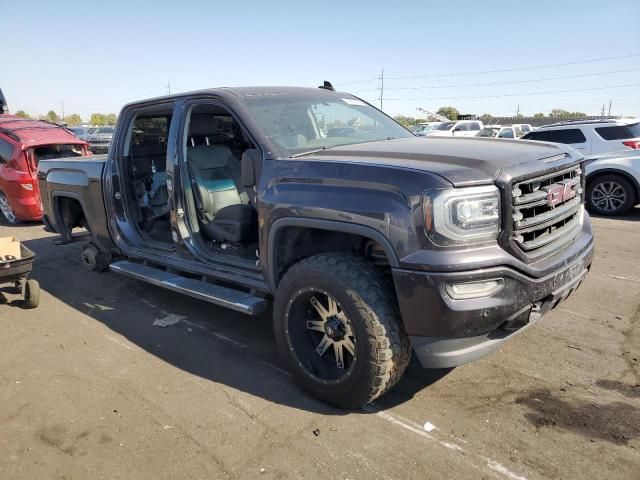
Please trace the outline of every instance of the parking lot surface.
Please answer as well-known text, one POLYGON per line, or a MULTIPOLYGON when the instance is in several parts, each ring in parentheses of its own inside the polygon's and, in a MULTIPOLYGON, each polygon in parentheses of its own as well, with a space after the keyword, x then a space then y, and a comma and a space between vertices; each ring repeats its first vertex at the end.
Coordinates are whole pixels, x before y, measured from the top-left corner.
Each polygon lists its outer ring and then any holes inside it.
POLYGON ((0 310, 0 479, 101 479, 226 478, 435 479, 640 479, 640 208, 623 219, 595 218, 596 254, 590 275, 577 293, 537 324, 483 360, 448 371, 425 372, 413 366, 400 384, 379 401, 363 410, 347 412, 328 407, 300 391, 277 361, 269 313, 256 319, 113 274, 87 272, 80 262, 81 243, 57 247, 40 225, 0 226, 1 235, 15 235, 37 254, 33 275, 42 285, 40 308, 24 311, 13 294, 6 292, 0 310), (171 325, 163 328, 153 324, 159 320, 171 325))

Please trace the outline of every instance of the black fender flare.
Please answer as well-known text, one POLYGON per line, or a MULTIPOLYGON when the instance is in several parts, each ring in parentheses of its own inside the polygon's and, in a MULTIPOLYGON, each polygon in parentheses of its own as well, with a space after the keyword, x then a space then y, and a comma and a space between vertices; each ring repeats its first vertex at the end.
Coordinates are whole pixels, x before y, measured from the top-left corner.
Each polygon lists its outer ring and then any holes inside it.
POLYGON ((380 232, 370 227, 363 225, 337 221, 299 217, 283 217, 274 221, 269 230, 268 241, 268 266, 266 274, 267 278, 267 282, 273 292, 275 292, 278 283, 277 278, 278 266, 275 260, 276 254, 277 236, 282 229, 288 227, 303 227, 359 235, 374 241, 380 245, 383 249, 391 267, 395 268, 399 267, 398 258, 389 240, 380 232))

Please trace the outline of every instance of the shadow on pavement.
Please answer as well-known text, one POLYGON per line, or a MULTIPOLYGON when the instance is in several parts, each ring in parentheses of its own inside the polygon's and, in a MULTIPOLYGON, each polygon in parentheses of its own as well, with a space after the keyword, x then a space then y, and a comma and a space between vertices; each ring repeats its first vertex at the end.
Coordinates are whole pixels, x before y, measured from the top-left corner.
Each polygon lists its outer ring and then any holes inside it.
POLYGON ((598 215, 590 212, 589 215, 593 218, 608 220, 615 220, 636 221, 640 221, 640 205, 630 209, 625 215, 617 216, 610 216, 598 215))
MULTIPOLYGON (((342 415, 350 412, 332 408, 302 392, 284 370, 278 359, 271 324, 271 311, 254 318, 109 272, 99 273, 87 271, 80 261, 81 243, 59 246, 54 246, 51 236, 22 242, 36 254, 32 276, 40 282, 41 289, 67 305, 98 321, 136 345, 177 368, 206 379, 283 405, 327 415, 342 415), (153 327, 153 322, 159 319, 181 320, 174 325, 166 328, 153 327)), ((448 371, 427 372, 414 364, 399 384, 376 403, 377 408, 388 408, 408 400, 421 390, 444 376, 448 371)), ((64 310, 64 306, 44 301, 38 309, 55 308, 64 310)))

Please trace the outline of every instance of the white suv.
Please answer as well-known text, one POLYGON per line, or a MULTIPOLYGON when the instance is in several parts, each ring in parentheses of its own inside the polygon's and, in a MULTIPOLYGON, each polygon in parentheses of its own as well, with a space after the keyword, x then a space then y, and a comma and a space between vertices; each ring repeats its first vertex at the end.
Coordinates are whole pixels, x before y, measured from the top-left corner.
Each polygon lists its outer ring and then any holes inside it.
POLYGON ((459 120, 457 121, 449 121, 443 122, 434 129, 426 133, 426 137, 439 136, 476 136, 483 127, 483 122, 476 120, 459 120))
POLYGON ((590 120, 561 122, 543 126, 523 136, 521 139, 553 142, 567 144, 580 151, 586 156, 614 152, 619 150, 640 149, 640 123, 638 119, 603 119, 601 120, 590 120))

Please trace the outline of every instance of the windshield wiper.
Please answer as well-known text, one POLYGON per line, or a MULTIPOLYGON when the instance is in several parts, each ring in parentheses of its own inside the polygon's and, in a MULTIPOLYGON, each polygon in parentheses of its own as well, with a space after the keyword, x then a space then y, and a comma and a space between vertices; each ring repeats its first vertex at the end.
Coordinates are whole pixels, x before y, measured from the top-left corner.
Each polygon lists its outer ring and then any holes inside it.
POLYGON ((324 147, 317 149, 309 151, 291 155, 290 154, 289 158, 296 158, 316 153, 324 151, 332 148, 335 146, 324 146, 324 147))

